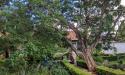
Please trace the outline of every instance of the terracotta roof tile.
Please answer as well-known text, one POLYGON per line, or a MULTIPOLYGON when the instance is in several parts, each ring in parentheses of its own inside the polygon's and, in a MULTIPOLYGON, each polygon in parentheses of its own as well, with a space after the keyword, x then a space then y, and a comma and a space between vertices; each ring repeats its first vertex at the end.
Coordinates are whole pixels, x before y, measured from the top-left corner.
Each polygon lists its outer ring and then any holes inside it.
POLYGON ((67 32, 68 34, 66 37, 71 40, 78 40, 78 39, 75 32, 73 31, 69 31, 67 32))

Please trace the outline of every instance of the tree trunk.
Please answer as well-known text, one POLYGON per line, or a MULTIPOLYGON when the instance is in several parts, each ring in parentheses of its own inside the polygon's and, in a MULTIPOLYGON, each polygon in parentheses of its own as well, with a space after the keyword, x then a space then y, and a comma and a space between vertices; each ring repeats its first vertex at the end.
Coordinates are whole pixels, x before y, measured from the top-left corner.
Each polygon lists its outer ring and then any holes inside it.
POLYGON ((95 72, 96 68, 96 64, 94 60, 93 59, 92 55, 91 54, 91 49, 85 49, 85 52, 81 52, 83 53, 83 60, 84 58, 86 65, 87 63, 88 70, 91 72, 95 72))
POLYGON ((76 60, 76 54, 72 49, 69 53, 70 64, 71 63, 77 65, 76 60))
POLYGON ((8 58, 10 53, 10 51, 8 47, 5 51, 5 58, 8 58))

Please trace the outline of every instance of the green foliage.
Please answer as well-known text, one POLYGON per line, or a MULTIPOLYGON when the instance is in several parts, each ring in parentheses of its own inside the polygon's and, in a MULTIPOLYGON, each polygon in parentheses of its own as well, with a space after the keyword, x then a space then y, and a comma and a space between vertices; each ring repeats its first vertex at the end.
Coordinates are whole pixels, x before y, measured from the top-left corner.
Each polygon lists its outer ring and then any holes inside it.
POLYGON ((82 68, 87 68, 87 66, 85 62, 86 61, 84 61, 80 59, 81 60, 77 60, 77 66, 78 66, 82 68))
MULTIPOLYGON (((6 75, 4 74, 9 75, 70 75, 68 71, 58 62, 54 62, 50 61, 51 63, 52 64, 48 63, 47 65, 38 64, 34 64, 27 66, 23 66, 22 69, 17 69, 14 71, 15 70, 11 71, 7 70, 5 66, 1 66, 0 69, 0 75, 6 75), (39 69, 38 67, 39 65, 39 69)), ((12 69, 11 67, 10 69, 12 69)))
POLYGON ((57 64, 53 64, 52 68, 51 66, 51 71, 52 75, 69 75, 69 72, 59 63, 55 63, 57 64))
MULTIPOLYGON (((101 0, 88 0, 90 1, 79 0, 76 2, 74 0, 74 4, 72 5, 72 3, 73 2, 64 0, 64 5, 62 7, 62 11, 63 9, 65 13, 69 13, 68 14, 67 20, 69 18, 69 14, 72 18, 71 21, 74 22, 78 23, 78 29, 76 29, 80 32, 78 33, 77 31, 76 34, 81 34, 81 38, 85 38, 85 40, 84 44, 87 45, 87 48, 94 44, 94 43, 98 41, 96 40, 100 38, 96 38, 100 36, 102 37, 101 43, 100 43, 102 46, 101 47, 106 45, 102 45, 102 44, 104 44, 108 42, 113 41, 114 39, 113 35, 115 34, 114 31, 116 29, 116 25, 114 25, 121 21, 119 21, 120 17, 121 17, 125 14, 120 15, 120 11, 122 14, 124 11, 120 5, 120 1, 122 0, 107 0, 109 1, 101 0), (76 4, 76 5, 75 7, 75 2, 76 4), (119 17, 119 18, 116 17, 120 16, 119 17), (117 7, 119 8, 114 8, 117 7), (71 5, 73 6, 69 6, 71 5), (109 34, 106 34, 107 33, 109 34)), ((70 28, 72 29, 71 26, 70 28)))
MULTIPOLYGON (((11 53, 10 56, 11 57, 6 60, 11 62, 10 65, 14 64, 13 63, 13 61, 15 65, 17 60, 19 62, 18 58, 20 58, 19 54, 20 55, 22 55, 22 59, 24 59, 24 61, 35 61, 39 60, 40 61, 48 57, 52 58, 52 54, 59 50, 59 46, 61 43, 61 39, 62 37, 60 33, 56 31, 57 30, 53 27, 54 21, 53 16, 47 15, 43 13, 38 9, 40 8, 41 10, 44 6, 45 7, 48 9, 52 7, 50 6, 54 7, 52 2, 49 6, 47 1, 35 0, 29 0, 29 5, 27 5, 27 6, 23 4, 19 1, 12 1, 14 5, 16 9, 16 7, 19 9, 14 10, 14 8, 8 6, 4 7, 6 6, 1 7, 4 9, 0 10, 0 16, 2 16, 2 18, 0 17, 1 22, 0 23, 0 33, 7 32, 10 34, 7 36, 0 36, 0 48, 3 52, 7 49, 5 48, 9 48, 11 53), (35 14, 28 14, 27 15, 27 11, 29 10, 35 14), (31 20, 32 16, 33 15, 35 15, 35 19, 33 20, 31 20), (36 31, 34 27, 34 26, 36 25, 36 31), (37 7, 37 5, 38 3, 38 6, 42 6, 41 7, 37 7), (36 8, 37 9, 32 9, 32 8, 36 8), (37 23, 35 22, 36 20, 37 22, 37 23)), ((58 4, 58 1, 54 1, 54 3, 58 4)), ((52 11, 51 9, 48 11, 52 11)), ((20 60, 20 62, 24 62, 22 61, 20 60)), ((18 63, 17 64, 18 66, 18 63)))
POLYGON ((124 60, 125 58, 125 54, 119 54, 115 55, 100 55, 100 57, 101 57, 105 60, 111 61, 115 61, 120 58, 122 60, 124 60))
POLYGON ((32 61, 38 60, 42 59, 42 56, 47 55, 41 52, 44 50, 39 49, 36 45, 31 42, 28 42, 26 45, 26 49, 24 49, 24 50, 27 55, 27 57, 30 61, 32 58, 32 61))
MULTIPOLYGON (((10 53, 10 57, 5 60, 5 64, 6 68, 13 71, 26 69, 27 66, 29 66, 29 63, 37 63, 42 61, 48 57, 52 59, 52 55, 58 50, 60 50, 60 47, 63 47, 64 42, 61 42, 64 40, 60 40, 66 35, 62 35, 64 31, 59 31, 57 30, 55 24, 64 26, 62 27, 67 27, 67 21, 64 15, 63 17, 60 10, 62 9, 65 11, 71 12, 69 15, 74 12, 74 10, 68 3, 70 3, 66 0, 65 1, 63 6, 59 6, 61 4, 59 0, 45 1, 47 0, 28 0, 28 5, 23 4, 23 3, 18 0, 13 2, 11 6, 3 5, 9 0, 4 0, 6 1, 0 1, 0 7, 2 4, 2 10, 0 10, 0 33, 2 33, 2 37, 0 34, 0 48, 2 52, 6 51, 6 49, 9 49, 11 54, 10 53), (8 34, 10 35, 5 35, 6 32, 10 33, 8 34), (32 14, 28 13, 29 10, 32 14), (19 9, 14 9, 17 7, 19 9), (32 20, 33 16, 35 16, 34 19, 33 18, 32 20)), ((104 0, 99 1, 97 0, 90 1, 80 2, 80 9, 83 9, 80 14, 76 13, 76 15, 71 15, 74 19, 75 21, 80 23, 80 26, 82 29, 86 39, 86 45, 90 45, 92 42, 96 40, 94 36, 98 36, 99 30, 103 32, 106 32, 110 30, 113 22, 113 18, 114 16, 109 13, 110 9, 119 6, 120 0, 102 1, 104 0), (94 11, 92 10, 96 10, 96 13, 92 13, 89 11, 94 11), (85 36, 91 31, 90 36, 85 36), (103 11, 105 15, 100 16, 100 13, 102 14, 103 11), (98 10, 100 11, 99 13, 98 10)), ((71 71, 76 74, 80 75, 85 74, 87 75, 90 74, 85 71, 82 71, 74 66, 68 63, 65 63, 66 67, 68 67, 70 71, 71 71)), ((52 71, 53 75, 57 75, 58 74, 63 75, 63 74, 67 75, 68 73, 64 70, 66 69, 58 69, 63 67, 57 67, 59 68, 52 67, 52 71)), ((119 12, 115 11, 115 16, 119 16, 118 15, 119 12)), ((97 58, 97 61, 103 61, 99 58, 97 58)), ((48 75, 48 69, 46 73, 42 75, 48 75)), ((123 31, 124 27, 122 27, 123 31)))
POLYGON ((101 63, 105 60, 100 56, 94 56, 94 60, 97 62, 101 62, 101 63))
POLYGON ((98 66, 97 69, 97 73, 100 75, 125 75, 125 72, 123 71, 110 68, 102 66, 98 66))
POLYGON ((8 70, 9 71, 15 72, 14 71, 25 69, 23 68, 27 67, 27 63, 26 59, 27 55, 26 55, 25 51, 17 51, 13 53, 10 58, 9 58, 5 60, 4 65, 8 70))
POLYGON ((55 60, 60 60, 58 59, 62 60, 61 59, 68 56, 69 52, 70 51, 64 48, 60 48, 60 50, 58 50, 55 54, 54 52, 53 57, 55 60))
POLYGON ((45 57, 49 57, 47 56, 51 57, 51 52, 49 52, 49 49, 45 48, 39 48, 39 46, 34 44, 35 43, 29 42, 25 44, 24 49, 15 51, 12 53, 11 54, 9 58, 8 59, 7 58, 5 62, 5 66, 9 66, 8 67, 11 71, 12 69, 17 70, 21 69, 27 66, 28 65, 30 65, 27 63, 33 63, 31 64, 38 62, 39 62, 45 59, 45 57))
POLYGON ((9 1, 10 0, 1 0, 0 2, 0 6, 4 5, 5 3, 9 1))
POLYGON ((0 68, 0 74, 3 75, 51 75, 50 71, 45 67, 44 67, 38 71, 37 72, 36 67, 29 67, 29 69, 27 68, 28 69, 17 70, 16 72, 12 72, 8 71, 4 68, 0 68))
POLYGON ((125 41, 125 29, 124 31, 125 27, 125 21, 123 21, 122 20, 121 25, 119 28, 117 37, 118 39, 118 41, 125 41))
POLYGON ((70 71, 70 73, 77 75, 93 75, 91 73, 86 71, 87 70, 81 69, 79 68, 74 65, 67 62, 62 62, 66 68, 70 71))

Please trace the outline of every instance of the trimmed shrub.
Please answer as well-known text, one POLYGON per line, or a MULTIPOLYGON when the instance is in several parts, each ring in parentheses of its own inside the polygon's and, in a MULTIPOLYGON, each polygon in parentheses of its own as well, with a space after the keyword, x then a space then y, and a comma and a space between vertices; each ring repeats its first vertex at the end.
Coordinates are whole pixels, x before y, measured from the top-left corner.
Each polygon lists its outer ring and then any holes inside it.
POLYGON ((67 62, 62 62, 65 67, 69 70, 72 75, 93 75, 91 73, 86 71, 87 70, 81 69, 79 68, 74 65, 67 62))
POLYGON ((113 61, 117 61, 115 60, 117 59, 121 58, 119 59, 124 60, 125 59, 125 55, 121 54, 123 55, 116 54, 118 55, 113 56, 113 55, 101 56, 99 57, 101 57, 105 60, 113 61))
POLYGON ((103 66, 99 66, 98 65, 97 70, 98 75, 125 75, 125 72, 118 69, 114 69, 103 66))

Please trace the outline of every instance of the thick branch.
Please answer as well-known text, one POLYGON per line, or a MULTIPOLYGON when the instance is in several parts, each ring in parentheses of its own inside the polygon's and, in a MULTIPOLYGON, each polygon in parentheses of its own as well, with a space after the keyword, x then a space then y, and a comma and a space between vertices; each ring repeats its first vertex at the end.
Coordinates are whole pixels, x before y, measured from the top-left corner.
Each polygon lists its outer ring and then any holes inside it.
MULTIPOLYGON (((96 46, 99 42, 100 40, 101 42, 101 36, 102 32, 101 27, 104 27, 100 25, 99 29, 100 27, 100 29, 99 33, 96 37, 94 42, 92 43, 91 48, 95 48, 96 46)), ((111 30, 109 30, 105 37, 108 37, 112 31, 112 29, 114 29, 117 24, 117 23, 119 20, 122 14, 122 12, 120 12, 118 16, 114 22, 114 25, 113 25, 111 30)), ((103 11, 101 17, 101 22, 103 22, 103 20, 104 10, 103 11)), ((102 8, 104 9, 105 9, 106 8, 102 8)))
POLYGON ((80 32, 77 28, 70 24, 69 23, 69 28, 73 30, 76 34, 78 39, 80 42, 82 46, 82 48, 86 48, 86 46, 84 42, 86 40, 83 40, 80 34, 80 32))
POLYGON ((101 28, 103 27, 103 18, 105 17, 103 17, 105 13, 107 5, 106 7, 105 3, 106 5, 106 1, 104 1, 102 7, 104 7, 100 10, 102 11, 101 14, 101 18, 100 22, 101 22, 99 27, 100 29, 99 28, 99 33, 97 34, 95 39, 91 45, 90 47, 92 51, 92 48, 95 48, 96 46, 99 42, 99 40, 100 42, 102 38, 101 37, 102 32, 103 32, 101 28))
MULTIPOLYGON (((122 25, 121 23, 116 31, 116 33, 114 39, 117 40, 118 39, 118 35, 120 28, 121 30, 122 25)), ((125 22, 125 20, 122 21, 125 22)))
POLYGON ((112 30, 109 30, 105 37, 109 37, 109 36, 114 28, 116 27, 117 23, 122 15, 122 12, 120 12, 120 13, 114 22, 114 24, 111 29, 112 30))

